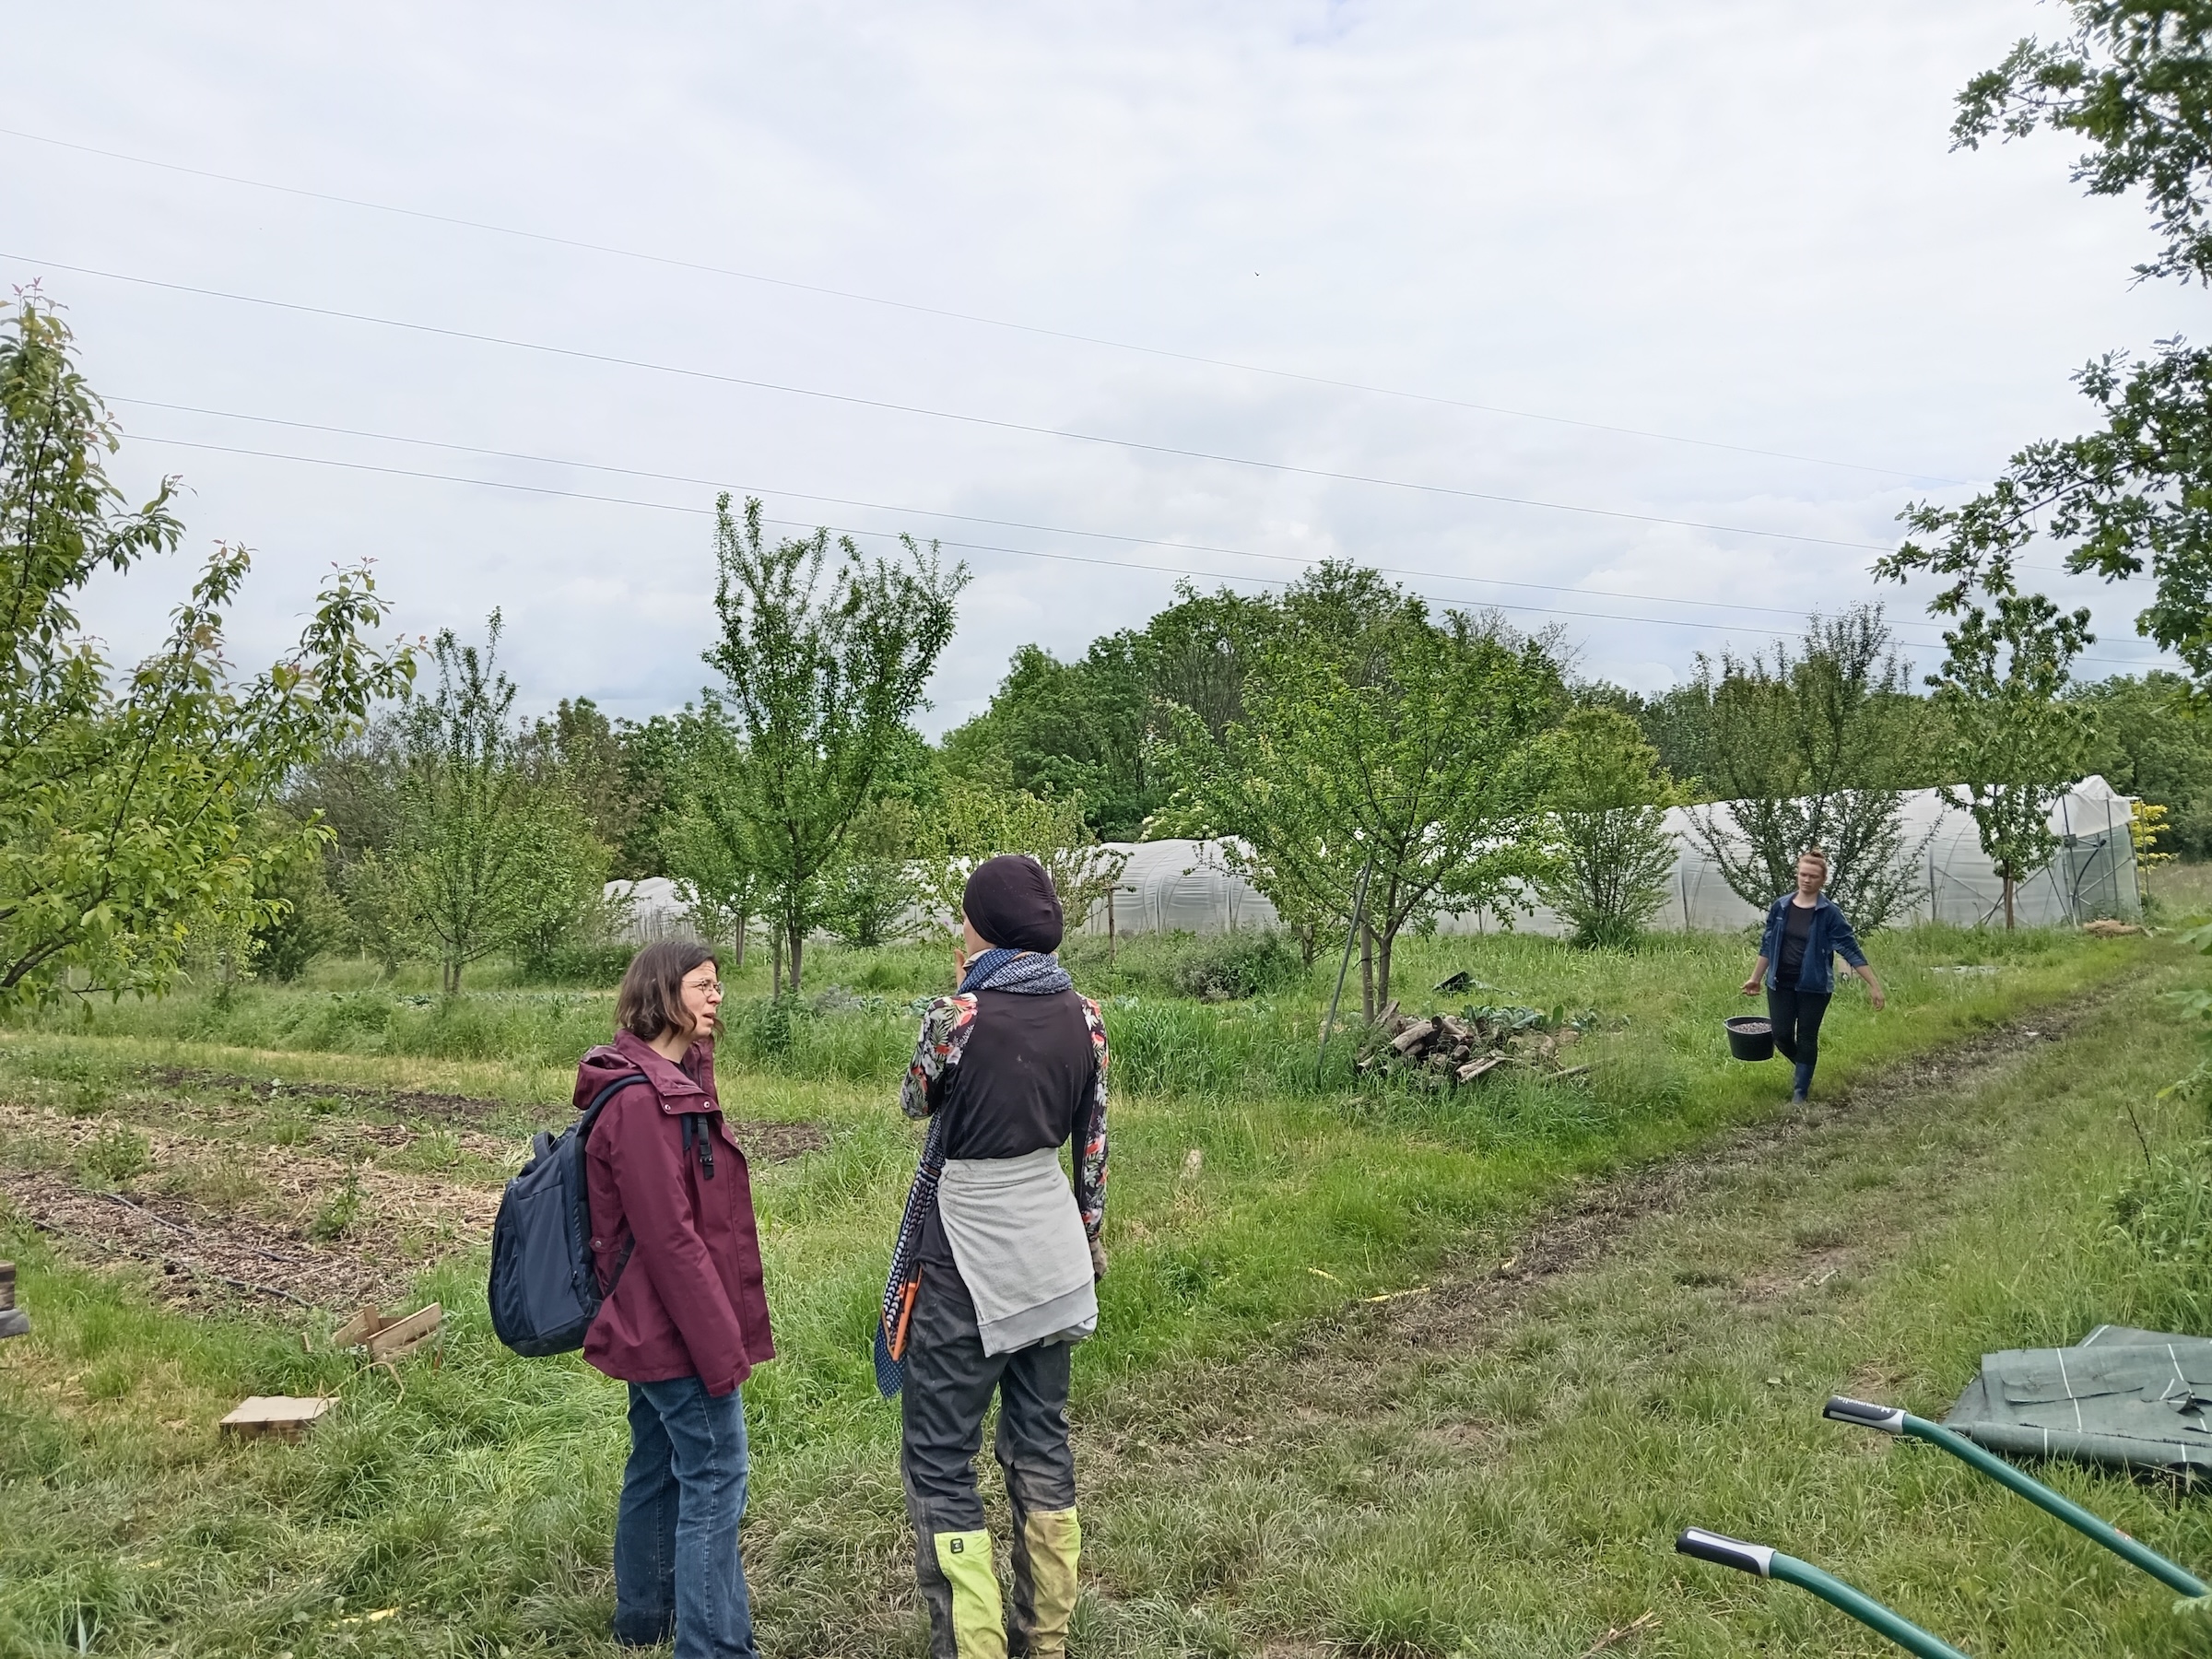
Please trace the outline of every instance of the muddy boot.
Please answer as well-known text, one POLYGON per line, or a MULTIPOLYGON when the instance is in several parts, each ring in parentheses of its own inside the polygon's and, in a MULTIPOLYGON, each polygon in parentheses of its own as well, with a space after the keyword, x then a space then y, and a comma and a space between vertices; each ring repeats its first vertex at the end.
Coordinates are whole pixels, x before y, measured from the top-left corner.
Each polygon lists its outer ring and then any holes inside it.
POLYGON ((1031 1510, 1018 1515, 1012 1555, 1013 1592, 1008 1649, 1011 1659, 1063 1659, 1077 1590, 1080 1530, 1075 1507, 1050 1511, 1031 1510))
POLYGON ((930 1617, 929 1659, 1006 1659, 1007 1650, 1000 1590, 994 1574, 989 1534, 982 1529, 965 1532, 917 1532, 917 1578, 930 1617))
POLYGON ((1793 1102, 1806 1102, 1809 1097, 1809 1088, 1815 1066, 1809 1062, 1797 1062, 1794 1066, 1793 1102))

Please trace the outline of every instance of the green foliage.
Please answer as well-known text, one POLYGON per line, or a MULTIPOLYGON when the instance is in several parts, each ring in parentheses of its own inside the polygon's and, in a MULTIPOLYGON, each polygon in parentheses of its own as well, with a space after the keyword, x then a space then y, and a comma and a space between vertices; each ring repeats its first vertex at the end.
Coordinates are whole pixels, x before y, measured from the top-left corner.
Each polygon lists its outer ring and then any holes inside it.
POLYGON ((1142 629, 1127 629, 1098 639, 1079 661, 1063 664, 1035 645, 1021 646, 987 712, 946 735, 942 752, 947 772, 974 788, 1019 790, 1041 798, 1081 799, 1087 825, 1100 840, 1137 840, 1149 818, 1167 807, 1172 778, 1154 750, 1171 730, 1171 710, 1186 710, 1215 740, 1242 710, 1242 684, 1260 644, 1282 623, 1282 612, 1272 601, 1222 590, 1202 594, 1186 582, 1178 583, 1176 603, 1153 617, 1142 629))
POLYGON ((516 688, 495 663, 502 622, 494 611, 485 648, 464 644, 447 629, 432 643, 439 681, 433 695, 410 695, 397 717, 399 777, 397 825, 390 853, 381 860, 366 857, 347 897, 394 947, 410 940, 435 956, 448 994, 458 991, 465 966, 488 955, 521 947, 543 956, 585 929, 600 910, 606 858, 560 776, 535 780, 524 765, 511 714, 516 688))
POLYGON ((78 1180, 88 1186, 103 1190, 118 1187, 154 1167, 150 1143, 144 1134, 124 1124, 112 1124, 102 1129, 80 1148, 73 1164, 78 1180))
POLYGON ((2212 725, 2192 697, 2189 680, 2170 671, 2153 670, 2141 677, 2121 676, 2068 688, 2067 697, 2088 712, 2089 745, 2083 762, 2084 771, 2103 776, 2117 791, 2165 807, 2169 816, 2159 832, 2159 848, 2193 860, 2212 857, 2212 725))
MULTIPOLYGON (((2129 362, 2117 351, 2089 362, 2075 381, 2100 415, 2100 429, 2071 440, 2036 441, 2018 451, 1992 488, 1954 508, 1919 502, 1903 515, 1912 535, 1877 569, 1896 576, 1921 570, 1954 579, 1954 594, 1983 581, 2006 586, 2014 566, 2039 535, 2063 547, 2067 569, 2120 580, 2150 571, 2155 595, 2137 618, 2138 631, 2183 657, 2202 686, 2212 679, 2212 529, 2201 509, 2212 488, 2212 354, 2175 337, 2160 342, 2153 358, 2129 362)), ((2074 31, 2063 45, 2022 40, 1997 67, 1976 77, 1959 96, 1954 139, 1968 148, 1994 135, 2016 139, 2046 126, 2088 141, 2074 174, 2095 195, 2144 192, 2165 245, 2137 274, 2204 282, 2212 270, 2212 5, 2148 5, 2140 0, 2068 0, 2074 31)))
POLYGON ((323 847, 302 838, 281 808, 272 808, 262 830, 263 837, 287 851, 288 855, 262 864, 256 885, 256 897, 265 908, 264 919, 252 928, 251 965, 255 975, 286 983, 297 979, 320 954, 336 945, 346 933, 346 913, 328 886, 323 847))
POLYGON ((910 800, 886 795, 867 804, 857 817, 842 851, 825 877, 822 922, 837 937, 856 947, 875 947, 895 937, 925 886, 916 857, 923 831, 918 815, 910 800))
POLYGON ((319 1206, 310 1221, 309 1230, 312 1237, 326 1242, 340 1239, 352 1230, 359 1221, 363 1203, 363 1197, 359 1169, 348 1164, 336 1189, 319 1206))
POLYGON ((1699 677, 1710 694, 1712 718, 1703 785, 1718 803, 1693 815, 1695 831, 1735 894, 1760 909, 1792 888, 1799 854, 1811 844, 1824 847, 1831 863, 1828 892, 1863 932, 1878 928, 1907 907, 1920 888, 1916 848, 1905 845, 1901 804, 1917 723, 1905 669, 1879 606, 1863 605, 1832 618, 1813 618, 1800 646, 1781 643, 1746 658, 1724 652, 1718 673, 1700 656, 1699 677))
POLYGON ((2041 594, 2021 595, 1995 570, 1984 570, 1989 606, 1951 594, 1936 601, 1957 619, 1944 636, 1948 652, 1941 672, 1929 679, 1949 720, 1951 775, 1961 782, 1940 789, 1945 801, 1971 814, 1982 849, 2003 881, 2006 927, 2015 925, 2014 898, 2018 884, 2049 865, 2060 843, 2046 823, 2053 806, 2078 777, 2088 737, 2087 710, 2063 699, 2070 662, 2090 640, 2087 607, 2066 615, 2041 594))
POLYGON ((1297 984, 1306 971, 1301 953, 1281 932, 1270 929, 1234 929, 1197 939, 1173 964, 1170 980, 1177 993, 1206 1002, 1233 1001, 1262 995, 1297 984))
POLYGON ((1695 678, 1652 698, 1604 681, 1574 686, 1571 695, 1578 707, 1609 710, 1633 721, 1656 754, 1659 767, 1692 794, 1708 763, 1712 713, 1712 688, 1709 680, 1695 678))
POLYGON ((1424 605, 1369 571, 1326 563, 1280 598, 1281 624, 1244 677, 1241 712, 1216 736, 1188 713, 1178 729, 1175 759, 1184 788, 1183 828, 1240 840, 1229 852, 1290 925, 1349 925, 1363 870, 1369 869, 1362 934, 1362 1008, 1371 1019, 1389 995, 1392 949, 1400 932, 1443 911, 1499 905, 1543 869, 1542 823, 1549 756, 1535 740, 1564 700, 1558 667, 1546 644, 1456 611, 1432 621, 1424 605))
POLYGON ((995 855, 1016 853, 1036 858, 1051 877, 1062 905, 1068 933, 1074 935, 1119 879, 1128 856, 1100 846, 1086 822, 1081 796, 1039 797, 1018 790, 989 790, 956 781, 949 788, 929 832, 922 891, 941 916, 951 922, 958 917, 967 880, 978 864, 995 855))
POLYGON ((167 641, 135 669, 119 675, 81 630, 75 606, 91 578, 176 547, 183 529, 170 511, 171 483, 141 508, 127 511, 102 462, 118 442, 104 407, 74 366, 67 326, 35 292, 18 300, 0 336, 0 1005, 51 998, 69 974, 96 989, 160 992, 176 975, 191 932, 236 935, 276 919, 276 901, 256 890, 265 868, 317 843, 323 831, 300 821, 277 841, 255 837, 260 810, 292 769, 312 761, 359 724, 372 702, 403 686, 412 665, 404 651, 385 658, 368 643, 386 610, 365 570, 341 571, 324 589, 293 654, 250 681, 234 681, 225 656, 223 612, 240 591, 250 565, 245 549, 219 545, 174 615, 167 641))
POLYGON ((759 500, 747 500, 742 524, 733 517, 726 493, 717 502, 715 601, 723 636, 704 655, 725 679, 731 743, 717 755, 724 771, 697 798, 732 867, 752 873, 761 884, 783 944, 794 990, 801 985, 806 938, 822 916, 823 879, 843 850, 853 821, 878 792, 877 784, 955 626, 955 599, 968 579, 965 565, 943 569, 934 546, 927 554, 907 537, 908 564, 865 560, 850 538, 841 540, 841 563, 828 578, 829 533, 767 545, 759 500))
POLYGON ((1678 856, 1664 820, 1675 788, 1631 718, 1610 708, 1585 707, 1572 711, 1550 736, 1555 768, 1553 820, 1557 860, 1537 885, 1540 896, 1574 928, 1573 941, 1586 947, 1631 947, 1666 896, 1668 879, 1678 856))

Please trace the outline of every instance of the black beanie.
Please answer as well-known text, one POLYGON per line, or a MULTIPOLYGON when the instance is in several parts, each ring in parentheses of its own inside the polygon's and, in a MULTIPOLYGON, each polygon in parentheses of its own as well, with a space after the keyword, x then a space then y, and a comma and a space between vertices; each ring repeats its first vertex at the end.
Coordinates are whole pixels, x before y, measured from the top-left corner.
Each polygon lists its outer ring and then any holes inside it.
POLYGON ((994 946, 1046 954, 1057 950, 1064 935, 1064 912, 1048 873, 1036 859, 1020 853, 993 856, 977 866, 966 882, 961 911, 978 934, 994 946))

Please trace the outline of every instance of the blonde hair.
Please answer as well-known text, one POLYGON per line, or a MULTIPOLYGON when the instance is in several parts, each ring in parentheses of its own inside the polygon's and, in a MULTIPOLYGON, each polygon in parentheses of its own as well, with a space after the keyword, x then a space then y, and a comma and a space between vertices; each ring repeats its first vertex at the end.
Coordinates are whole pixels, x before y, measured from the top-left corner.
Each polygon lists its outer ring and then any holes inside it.
POLYGON ((1820 865, 1824 881, 1830 872, 1830 866, 1829 856, 1822 848, 1816 844, 1806 847, 1799 855, 1798 864, 1809 859, 1818 861, 1820 865))

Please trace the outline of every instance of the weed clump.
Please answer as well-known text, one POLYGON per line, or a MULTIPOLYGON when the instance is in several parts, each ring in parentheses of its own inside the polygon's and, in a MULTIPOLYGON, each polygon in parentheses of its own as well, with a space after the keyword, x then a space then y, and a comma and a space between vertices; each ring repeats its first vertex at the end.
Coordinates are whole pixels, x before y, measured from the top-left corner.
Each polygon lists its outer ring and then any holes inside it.
POLYGON ((97 1190, 113 1190, 153 1167, 153 1159, 148 1137, 135 1130, 121 1124, 108 1126, 80 1147, 74 1168, 80 1184, 97 1190))
POLYGON ((1238 929, 1194 940, 1171 968, 1168 979, 1176 992, 1206 1002, 1241 1000, 1288 988, 1304 974, 1304 965, 1298 950, 1279 931, 1238 929))

